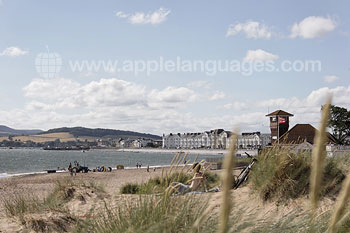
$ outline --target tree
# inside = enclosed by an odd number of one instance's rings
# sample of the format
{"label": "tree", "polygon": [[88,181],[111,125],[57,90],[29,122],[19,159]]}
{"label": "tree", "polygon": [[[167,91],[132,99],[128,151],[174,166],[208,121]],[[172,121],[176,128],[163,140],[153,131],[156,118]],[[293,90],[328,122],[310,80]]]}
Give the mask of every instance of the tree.
{"label": "tree", "polygon": [[336,139],[338,144],[342,145],[346,144],[350,144],[350,142],[347,137],[350,137],[350,111],[345,108],[336,106],[335,105],[331,105],[330,114],[330,118],[329,127],[331,128]]}

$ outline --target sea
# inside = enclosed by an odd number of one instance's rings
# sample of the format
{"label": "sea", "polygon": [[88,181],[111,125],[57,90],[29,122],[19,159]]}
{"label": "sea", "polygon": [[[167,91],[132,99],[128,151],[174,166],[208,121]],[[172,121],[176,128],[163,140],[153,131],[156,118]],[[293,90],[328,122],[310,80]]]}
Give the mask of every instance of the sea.
{"label": "sea", "polygon": [[[24,148],[16,149],[0,148],[0,178],[30,174],[42,173],[46,173],[46,170],[50,170],[54,169],[58,170],[63,168],[67,169],[70,162],[74,167],[74,161],[78,162],[82,165],[87,166],[91,169],[102,166],[115,168],[117,164],[123,165],[127,169],[136,169],[136,163],[140,163],[144,167],[151,166],[149,168],[169,166],[175,155],[171,153],[145,152],[125,152],[110,150],[99,150],[77,151],[64,151],[44,150],[36,148]],[[197,161],[209,158],[215,158],[222,157],[222,155],[198,154],[200,155],[190,154],[185,158],[189,163],[193,162],[198,155]]]}

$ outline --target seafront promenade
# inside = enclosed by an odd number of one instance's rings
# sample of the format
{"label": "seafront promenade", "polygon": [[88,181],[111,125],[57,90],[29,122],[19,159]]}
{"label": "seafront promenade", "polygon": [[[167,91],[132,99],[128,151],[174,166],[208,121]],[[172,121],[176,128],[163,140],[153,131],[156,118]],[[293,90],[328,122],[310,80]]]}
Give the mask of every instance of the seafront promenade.
{"label": "seafront promenade", "polygon": [[131,152],[154,153],[168,153],[175,154],[179,152],[182,152],[190,154],[198,154],[217,155],[221,155],[225,154],[226,150],[214,149],[164,149],[144,148],[122,148],[124,149],[119,149],[116,151],[123,152]]}
{"label": "seafront promenade", "polygon": [[[221,149],[164,149],[144,148],[126,148],[122,149],[118,149],[117,151],[122,152],[129,152],[156,153],[168,153],[175,154],[179,152],[184,152],[184,153],[196,155],[196,154],[207,155],[225,155],[226,151],[227,150]],[[242,149],[238,149],[236,153],[237,156],[241,156],[239,155],[245,156],[245,152],[249,153],[250,155],[254,156],[258,155],[258,150],[252,149],[254,150]]]}

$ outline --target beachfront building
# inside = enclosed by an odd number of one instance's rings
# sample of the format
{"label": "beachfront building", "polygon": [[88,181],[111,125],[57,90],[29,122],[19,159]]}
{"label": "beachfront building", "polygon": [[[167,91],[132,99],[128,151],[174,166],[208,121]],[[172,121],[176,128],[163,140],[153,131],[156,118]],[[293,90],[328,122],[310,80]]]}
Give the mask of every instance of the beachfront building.
{"label": "beachfront building", "polygon": [[162,147],[169,149],[179,148],[184,149],[201,149],[199,148],[208,149],[225,149],[229,147],[230,138],[232,134],[230,131],[226,131],[222,129],[214,129],[214,130],[202,132],[203,133],[193,133],[173,134],[171,133],[167,135],[163,135],[163,143]]}
{"label": "beachfront building", "polygon": [[239,135],[237,141],[237,145],[239,149],[260,149],[266,147],[266,146],[271,144],[271,135],[269,134],[262,134],[259,132],[252,132],[250,133],[242,133],[242,135]]}
{"label": "beachfront building", "polygon": [[217,145],[217,149],[225,149],[229,148],[230,144],[230,137],[232,136],[232,132],[228,131],[222,131],[218,136]]}
{"label": "beachfront building", "polygon": [[[163,143],[162,147],[169,149],[225,149],[229,148],[231,140],[232,132],[221,129],[216,129],[212,130],[199,133],[193,133],[173,134],[163,135]],[[267,145],[271,145],[271,134],[263,134],[259,132],[252,132],[250,133],[242,133],[242,135],[239,135],[236,143],[239,149],[260,149],[266,147]]]}
{"label": "beachfront building", "polygon": [[163,133],[163,143],[162,147],[168,149],[175,149],[180,148],[180,134],[174,134],[170,133],[170,134],[165,136]]}
{"label": "beachfront building", "polygon": [[142,147],[142,143],[141,140],[135,139],[137,140],[133,140],[131,143],[131,147],[134,148],[141,148]]}
{"label": "beachfront building", "polygon": [[289,127],[289,117],[293,117],[294,115],[290,113],[286,112],[282,110],[277,110],[273,112],[266,115],[266,117],[269,117],[270,119],[270,126],[272,142],[273,144],[275,143],[280,144],[280,137],[286,133],[288,131]]}

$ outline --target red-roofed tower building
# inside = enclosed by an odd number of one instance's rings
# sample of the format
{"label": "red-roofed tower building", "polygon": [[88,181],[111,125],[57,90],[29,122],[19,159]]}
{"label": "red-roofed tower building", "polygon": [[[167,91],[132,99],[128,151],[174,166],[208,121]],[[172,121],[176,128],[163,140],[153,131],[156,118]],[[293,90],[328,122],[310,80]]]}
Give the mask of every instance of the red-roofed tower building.
{"label": "red-roofed tower building", "polygon": [[279,139],[282,135],[288,131],[289,127],[289,117],[291,117],[294,115],[282,110],[277,110],[273,112],[266,115],[268,117],[270,117],[270,122],[271,138],[272,144],[277,143],[279,144]]}

